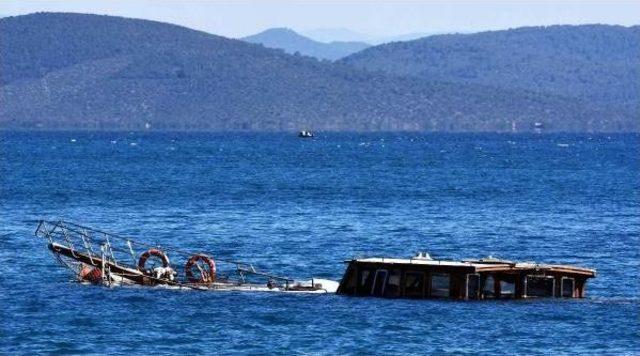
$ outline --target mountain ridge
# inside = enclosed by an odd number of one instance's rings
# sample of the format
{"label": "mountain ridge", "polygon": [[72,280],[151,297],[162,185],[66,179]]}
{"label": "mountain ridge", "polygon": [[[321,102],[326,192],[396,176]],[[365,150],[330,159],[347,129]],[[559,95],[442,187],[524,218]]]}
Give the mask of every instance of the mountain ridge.
{"label": "mountain ridge", "polygon": [[509,30],[488,31],[472,34],[456,34],[436,35],[412,41],[391,43],[372,47],[340,60],[344,63],[368,70],[432,80],[445,80],[452,83],[483,84],[506,89],[524,89],[538,92],[577,98],[602,104],[623,107],[626,111],[640,111],[640,26],[584,25],[555,25],[544,27],[525,27]]}
{"label": "mountain ridge", "polygon": [[278,50],[159,22],[106,16],[51,13],[40,13],[0,19],[0,63],[0,127],[4,129],[52,129],[141,130],[150,125],[152,129],[223,131],[247,130],[260,131],[288,131],[304,129],[339,131],[511,131],[514,126],[520,131],[530,131],[534,122],[543,121],[549,131],[638,131],[638,124],[619,111],[607,111],[580,100],[519,90],[514,91],[473,84],[456,84],[374,73],[343,63],[320,61],[310,57],[290,55]]}
{"label": "mountain ridge", "polygon": [[300,34],[289,28],[271,28],[259,33],[241,38],[243,41],[262,44],[266,47],[282,49],[287,53],[292,54],[298,53],[304,55],[311,56],[319,59],[336,60],[369,47],[370,45],[364,42],[346,41],[342,41],[322,42],[313,40]]}

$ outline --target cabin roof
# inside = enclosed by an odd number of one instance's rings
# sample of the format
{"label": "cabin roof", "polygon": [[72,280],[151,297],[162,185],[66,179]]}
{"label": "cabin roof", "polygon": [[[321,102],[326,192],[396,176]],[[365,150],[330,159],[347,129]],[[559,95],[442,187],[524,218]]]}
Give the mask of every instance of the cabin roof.
{"label": "cabin roof", "polygon": [[458,268],[475,272],[501,272],[524,271],[528,270],[554,272],[583,275],[589,277],[595,277],[596,270],[582,267],[563,265],[558,265],[529,262],[516,262],[500,260],[466,260],[462,261],[440,260],[417,258],[410,259],[388,258],[372,257],[374,258],[365,258],[355,259],[345,262],[368,263],[397,265],[434,266],[440,266],[454,269]]}

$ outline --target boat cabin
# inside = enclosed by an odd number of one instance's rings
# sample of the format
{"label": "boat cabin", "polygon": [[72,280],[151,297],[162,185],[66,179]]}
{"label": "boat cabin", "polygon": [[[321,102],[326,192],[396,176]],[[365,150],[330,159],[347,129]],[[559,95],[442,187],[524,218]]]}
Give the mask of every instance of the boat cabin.
{"label": "boat cabin", "polygon": [[410,259],[374,258],[355,259],[346,262],[348,266],[337,290],[338,294],[357,296],[366,296],[390,298],[442,298],[478,300],[483,299],[516,299],[546,297],[569,298],[584,298],[587,279],[595,277],[596,270],[571,266],[542,264],[527,262],[520,263],[489,258],[477,260],[454,261],[434,260],[424,253]]}

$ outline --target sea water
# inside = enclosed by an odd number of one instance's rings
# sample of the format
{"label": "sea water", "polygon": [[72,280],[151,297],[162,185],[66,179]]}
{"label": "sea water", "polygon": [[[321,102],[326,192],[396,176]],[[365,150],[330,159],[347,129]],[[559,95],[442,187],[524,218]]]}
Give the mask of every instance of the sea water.
{"label": "sea water", "polygon": [[[57,353],[382,353],[386,354],[463,353],[561,353],[632,354],[640,351],[640,276],[640,135],[413,134],[318,134],[315,139],[298,139],[295,134],[113,133],[61,132],[37,133],[3,132],[1,148],[0,353],[52,352]],[[216,258],[249,261],[263,270],[296,278],[316,277],[340,280],[346,259],[365,256],[409,257],[422,250],[437,258],[476,258],[490,255],[515,260],[573,264],[595,268],[599,274],[587,284],[587,298],[478,302],[357,298],[332,295],[289,295],[266,293],[224,293],[137,288],[108,288],[75,284],[33,234],[39,218],[64,218],[152,243],[207,251]]]}

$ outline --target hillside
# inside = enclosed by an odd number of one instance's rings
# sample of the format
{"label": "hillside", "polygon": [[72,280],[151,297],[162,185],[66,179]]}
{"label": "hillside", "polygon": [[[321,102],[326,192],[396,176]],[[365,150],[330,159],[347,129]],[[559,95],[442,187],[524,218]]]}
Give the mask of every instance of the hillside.
{"label": "hillside", "polygon": [[261,44],[266,47],[282,49],[286,52],[292,54],[298,53],[304,55],[311,56],[319,59],[336,60],[369,47],[368,44],[361,42],[348,42],[334,41],[327,43],[315,41],[309,38],[303,36],[290,29],[284,28],[273,28],[254,35],[242,38],[243,41]]}
{"label": "hillside", "polygon": [[31,129],[142,129],[149,123],[152,129],[190,130],[297,130],[303,128],[318,130],[510,131],[514,126],[519,130],[529,130],[533,122],[543,121],[549,130],[576,131],[621,131],[638,130],[638,121],[616,110],[602,110],[580,100],[517,90],[506,90],[472,84],[454,84],[370,73],[339,63],[322,62],[310,57],[289,55],[281,51],[163,23],[106,16],[56,13],[39,13],[0,19],[0,127]]}
{"label": "hillside", "polygon": [[520,89],[578,98],[604,106],[622,109],[637,115],[640,111],[640,26],[629,27],[597,25],[565,26],[533,27],[473,34],[439,35],[412,41],[386,44],[370,48],[343,59],[344,63],[371,70],[400,75],[409,75],[428,80],[439,80],[456,83],[473,83],[509,89]]}

